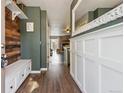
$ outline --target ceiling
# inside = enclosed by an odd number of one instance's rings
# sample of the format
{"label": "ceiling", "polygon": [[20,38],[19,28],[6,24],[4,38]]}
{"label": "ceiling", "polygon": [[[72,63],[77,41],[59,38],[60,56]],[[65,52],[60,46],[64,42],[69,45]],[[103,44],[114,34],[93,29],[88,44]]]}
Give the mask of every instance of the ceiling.
{"label": "ceiling", "polygon": [[61,35],[65,35],[68,34],[64,32],[65,27],[68,26],[69,26],[70,22],[70,7],[72,0],[20,0],[27,6],[38,6],[43,10],[47,10],[48,18],[50,27],[51,35],[55,35],[56,36]]}
{"label": "ceiling", "polygon": [[76,11],[76,22],[78,20],[89,11],[93,11],[98,8],[110,8],[114,7],[122,2],[124,0],[82,0],[82,1],[78,7]]}

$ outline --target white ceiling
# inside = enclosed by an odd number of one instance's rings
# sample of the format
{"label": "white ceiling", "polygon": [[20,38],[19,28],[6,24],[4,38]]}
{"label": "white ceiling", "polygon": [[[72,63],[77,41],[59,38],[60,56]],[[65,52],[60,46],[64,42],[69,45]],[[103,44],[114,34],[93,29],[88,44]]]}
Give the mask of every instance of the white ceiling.
{"label": "white ceiling", "polygon": [[[50,27],[51,35],[54,36],[66,35],[67,33],[64,32],[65,27],[68,26],[69,26],[70,22],[70,7],[72,0],[20,0],[27,6],[38,6],[43,10],[47,10],[48,18]],[[77,10],[76,11],[76,20],[78,20],[80,18],[89,11],[92,11],[96,9],[97,8],[113,7],[123,1],[121,0],[82,0],[82,1]]]}
{"label": "white ceiling", "polygon": [[69,25],[70,23],[70,7],[72,0],[20,0],[27,6],[38,6],[43,10],[47,10],[48,17],[51,33],[52,35],[56,34],[54,35],[63,35],[67,34],[65,33],[64,32],[65,27]]}
{"label": "white ceiling", "polygon": [[82,1],[78,7],[76,11],[76,20],[78,20],[79,19],[89,11],[93,11],[98,8],[109,8],[114,7],[122,2],[124,0],[82,0]]}

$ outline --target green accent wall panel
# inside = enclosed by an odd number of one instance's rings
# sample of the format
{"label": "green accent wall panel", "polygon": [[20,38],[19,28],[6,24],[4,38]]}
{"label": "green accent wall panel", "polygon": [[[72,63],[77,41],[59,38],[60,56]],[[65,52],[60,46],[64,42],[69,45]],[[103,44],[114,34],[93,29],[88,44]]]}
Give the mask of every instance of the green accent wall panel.
{"label": "green accent wall panel", "polygon": [[94,12],[94,19],[98,18],[100,16],[111,10],[113,8],[97,8]]}
{"label": "green accent wall panel", "polygon": [[47,29],[46,25],[47,26],[46,20],[47,22],[46,18],[47,16],[47,12],[45,10],[41,10],[41,56],[42,54],[41,59],[41,68],[46,68],[47,66],[47,45],[46,47],[47,43],[47,36],[46,38],[47,34],[46,36],[47,32],[46,34]]}
{"label": "green accent wall panel", "polygon": [[94,12],[93,11],[89,11],[88,14],[88,22],[90,22],[94,20]]}
{"label": "green accent wall panel", "polygon": [[[40,12],[40,8],[38,7],[25,7],[25,11],[27,12],[25,12],[28,17],[28,19],[26,20],[21,20],[20,26],[21,30],[21,58],[28,59],[30,58],[32,61],[32,70],[40,70],[41,58],[40,60],[41,56],[40,52],[41,50],[40,43],[41,35],[40,37],[41,31],[40,33],[41,28],[40,23],[40,17],[41,19],[40,15],[41,17]],[[26,29],[26,23],[29,22],[33,22],[34,24],[34,32],[27,32]]]}

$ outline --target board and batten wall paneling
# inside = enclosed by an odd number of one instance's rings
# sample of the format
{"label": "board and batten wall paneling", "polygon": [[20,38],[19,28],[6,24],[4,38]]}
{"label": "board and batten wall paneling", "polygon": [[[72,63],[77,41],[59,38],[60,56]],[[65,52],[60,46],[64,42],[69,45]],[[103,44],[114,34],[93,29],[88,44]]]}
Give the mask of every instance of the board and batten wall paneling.
{"label": "board and batten wall paneling", "polygon": [[14,21],[13,19],[12,21],[12,13],[9,9],[5,8],[5,52],[7,56],[8,64],[8,65],[18,60],[19,58],[20,60],[20,28],[19,23],[20,25],[20,20],[17,16]]}
{"label": "board and batten wall paneling", "polygon": [[100,29],[96,31],[85,34],[75,37],[71,39],[71,50],[70,48],[71,55],[70,53],[71,61],[70,68],[70,72],[72,76],[83,93],[122,93],[123,91],[123,24],[121,23],[119,23],[108,28]]}

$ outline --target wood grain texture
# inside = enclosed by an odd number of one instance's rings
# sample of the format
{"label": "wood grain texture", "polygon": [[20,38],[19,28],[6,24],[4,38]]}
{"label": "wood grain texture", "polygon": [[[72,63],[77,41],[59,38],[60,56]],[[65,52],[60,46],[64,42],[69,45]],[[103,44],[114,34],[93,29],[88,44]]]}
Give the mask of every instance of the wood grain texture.
{"label": "wood grain texture", "polygon": [[29,76],[21,86],[16,93],[81,93],[80,89],[78,88],[76,84],[73,80],[71,76],[67,67],[65,66],[63,65],[65,64],[53,64],[51,63],[49,67],[49,70],[47,72],[43,72],[40,74],[33,74],[29,75]]}
{"label": "wood grain texture", "polygon": [[19,31],[20,27],[19,25],[20,21],[18,17],[16,17],[15,20],[12,20],[12,12],[10,10],[6,8],[5,11],[5,52],[7,56],[8,64],[8,65],[16,61],[20,58],[20,29]]}

